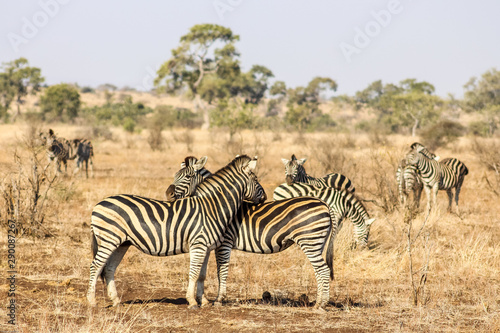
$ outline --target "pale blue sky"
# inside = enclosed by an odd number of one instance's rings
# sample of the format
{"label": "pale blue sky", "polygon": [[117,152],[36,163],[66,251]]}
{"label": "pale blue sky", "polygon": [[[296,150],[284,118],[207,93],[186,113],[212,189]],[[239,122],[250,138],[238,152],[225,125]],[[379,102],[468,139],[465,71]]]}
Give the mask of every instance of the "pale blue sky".
{"label": "pale blue sky", "polygon": [[[435,85],[437,94],[444,96],[451,92],[459,98],[463,93],[463,85],[473,76],[479,76],[492,67],[500,68],[500,1],[427,0],[339,1],[258,0],[150,1],[41,0],[17,1],[0,0],[0,62],[10,61],[21,56],[28,58],[30,64],[41,68],[48,84],[64,82],[76,82],[82,86],[110,83],[120,86],[149,87],[153,76],[149,74],[170,57],[170,50],[177,46],[180,38],[194,24],[213,23],[230,27],[241,39],[236,45],[240,52],[243,69],[247,70],[254,64],[264,65],[274,72],[276,80],[284,80],[288,86],[306,85],[314,76],[332,77],[339,85],[337,94],[353,94],[375,80],[395,83],[407,78],[425,80]],[[360,37],[359,32],[367,29],[370,36]],[[222,13],[216,11],[216,6],[228,9]],[[345,50],[356,51],[346,57]],[[28,25],[34,25],[37,31],[29,30]],[[379,13],[379,24],[375,17]]]}

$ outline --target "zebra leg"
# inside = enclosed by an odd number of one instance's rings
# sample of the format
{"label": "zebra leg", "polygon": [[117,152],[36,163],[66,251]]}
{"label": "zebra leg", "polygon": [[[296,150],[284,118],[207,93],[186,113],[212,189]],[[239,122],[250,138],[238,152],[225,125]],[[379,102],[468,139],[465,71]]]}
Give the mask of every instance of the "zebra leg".
{"label": "zebra leg", "polygon": [[186,294],[186,298],[189,304],[187,308],[193,309],[198,308],[198,304],[196,300],[196,294],[197,284],[200,274],[201,269],[205,260],[208,251],[207,247],[200,244],[195,248],[190,250],[190,265],[189,280],[188,289]]}
{"label": "zebra leg", "polygon": [[426,209],[427,213],[430,213],[431,205],[431,199],[432,201],[431,192],[431,187],[430,187],[426,185],[424,188],[426,194],[427,202]]}
{"label": "zebra leg", "polygon": [[107,243],[107,246],[103,246],[103,244],[99,244],[96,254],[90,266],[90,273],[89,286],[87,294],[87,300],[91,306],[96,306],[95,291],[96,287],[97,279],[100,275],[109,258],[119,246],[111,243]]}
{"label": "zebra leg", "polygon": [[448,200],[449,204],[447,210],[450,214],[451,212],[453,197],[452,189],[450,189],[446,190],[446,191],[448,198]]}
{"label": "zebra leg", "polygon": [[224,246],[224,244],[215,250],[216,254],[217,268],[218,279],[219,283],[218,288],[218,295],[214,305],[222,305],[222,302],[226,299],[227,293],[227,280],[230,258],[231,250],[231,246]]}
{"label": "zebra leg", "polygon": [[83,162],[85,162],[85,165],[86,177],[88,180],[88,159],[87,159]]}
{"label": "zebra leg", "polygon": [[130,246],[131,245],[120,245],[116,251],[111,254],[104,268],[104,275],[107,286],[108,296],[113,301],[113,306],[117,306],[120,302],[120,298],[118,296],[114,279],[114,275],[117,268],[124,256]]}
{"label": "zebra leg", "polygon": [[327,305],[329,301],[330,279],[330,270],[327,264],[324,260],[322,256],[322,247],[319,247],[315,244],[310,244],[306,242],[299,242],[298,244],[307,257],[311,263],[315,272],[315,276],[317,281],[317,298],[315,308],[319,308],[323,309]]}
{"label": "zebra leg", "polygon": [[437,182],[432,188],[432,207],[436,208],[437,206],[437,196],[439,188],[439,184]]}
{"label": "zebra leg", "polygon": [[207,305],[210,303],[209,302],[204,293],[204,282],[206,278],[206,275],[209,257],[211,252],[207,252],[207,254],[203,263],[198,280],[197,285],[197,290],[196,301],[200,303],[202,307]]}
{"label": "zebra leg", "polygon": [[90,158],[90,159],[91,174],[92,179],[93,178],[94,178],[93,162],[92,158]]}
{"label": "zebra leg", "polygon": [[460,178],[455,191],[455,199],[457,210],[457,214],[460,215],[459,204],[458,205],[459,200],[459,196],[463,182],[464,178]]}

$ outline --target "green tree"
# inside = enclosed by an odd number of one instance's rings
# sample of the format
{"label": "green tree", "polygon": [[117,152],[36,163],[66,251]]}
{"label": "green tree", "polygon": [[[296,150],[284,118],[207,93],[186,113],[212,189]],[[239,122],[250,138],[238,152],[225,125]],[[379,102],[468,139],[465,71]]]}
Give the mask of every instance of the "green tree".
{"label": "green tree", "polygon": [[27,58],[20,58],[10,62],[3,63],[2,68],[3,72],[0,72],[0,100],[1,98],[0,115],[2,118],[6,118],[9,107],[13,100],[15,99],[17,103],[17,112],[16,116],[20,114],[20,106],[24,101],[24,97],[28,95],[28,93],[35,94],[40,90],[41,85],[45,80],[41,75],[41,69],[34,67],[30,67]]}
{"label": "green tree", "polygon": [[433,85],[425,81],[418,81],[415,79],[407,79],[402,81],[397,85],[391,83],[383,85],[381,80],[372,82],[366,89],[359,91],[355,94],[355,101],[358,109],[364,106],[370,107],[378,113],[380,123],[390,129],[391,132],[398,131],[402,126],[410,129],[413,137],[415,136],[417,129],[436,121],[439,117],[442,108],[443,102],[440,98],[434,95],[435,89]]}
{"label": "green tree", "polygon": [[316,123],[315,118],[321,117],[325,118],[320,109],[319,106],[321,100],[320,95],[323,92],[330,91],[336,91],[337,85],[335,81],[329,78],[315,77],[308,85],[307,87],[297,87],[294,89],[288,89],[287,94],[288,99],[287,104],[288,110],[285,115],[285,120],[287,123],[292,125],[301,132],[307,129],[311,124]]}
{"label": "green tree", "polygon": [[63,120],[73,120],[78,114],[81,104],[80,99],[80,95],[77,88],[68,84],[59,84],[48,87],[45,92],[41,97],[40,102],[40,106],[44,116],[52,119]]}
{"label": "green tree", "polygon": [[249,72],[242,75],[242,79],[241,91],[240,93],[244,99],[245,103],[258,104],[264,96],[268,89],[269,83],[270,78],[274,77],[272,71],[265,67],[260,65],[254,65]]}
{"label": "green tree", "polygon": [[239,94],[238,80],[234,80],[240,75],[239,54],[235,48],[234,43],[239,40],[239,36],[234,34],[229,28],[213,24],[201,24],[193,26],[187,34],[181,37],[179,47],[171,51],[172,55],[170,59],[163,64],[157,72],[155,83],[157,89],[172,94],[187,91],[195,98],[195,108],[199,108],[203,113],[205,123],[204,127],[210,126],[207,107],[202,101],[212,104],[216,100]]}
{"label": "green tree", "polygon": [[243,129],[252,127],[254,123],[255,117],[253,113],[254,105],[247,103],[243,103],[237,99],[224,99],[219,102],[217,106],[210,114],[211,118],[211,122],[214,126],[227,128],[230,135],[230,141],[232,141],[234,134]]}
{"label": "green tree", "polygon": [[480,112],[484,115],[489,126],[489,134],[493,135],[500,121],[500,73],[497,69],[493,68],[483,74],[480,79],[473,77],[464,85],[465,91],[463,105],[465,111],[470,112]]}

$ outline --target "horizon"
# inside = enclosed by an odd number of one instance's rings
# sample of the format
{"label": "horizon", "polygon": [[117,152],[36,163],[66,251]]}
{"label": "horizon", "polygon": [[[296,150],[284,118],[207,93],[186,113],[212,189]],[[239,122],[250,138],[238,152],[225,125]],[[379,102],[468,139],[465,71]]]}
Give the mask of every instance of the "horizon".
{"label": "horizon", "polygon": [[254,64],[263,65],[274,73],[273,81],[284,81],[288,87],[305,86],[315,76],[328,77],[338,82],[338,89],[332,96],[353,95],[378,79],[384,83],[396,83],[409,78],[426,81],[435,86],[435,94],[442,97],[452,94],[459,99],[463,97],[465,83],[472,77],[479,77],[489,69],[500,67],[500,47],[494,42],[500,23],[494,16],[500,9],[500,3],[489,1],[473,4],[466,1],[414,2],[407,0],[333,2],[322,1],[307,3],[299,1],[247,2],[240,0],[190,1],[190,3],[150,1],[142,5],[132,1],[99,3],[94,0],[83,3],[69,0],[35,0],[9,4],[0,14],[3,23],[0,32],[0,62],[5,63],[24,56],[32,66],[41,68],[46,84],[69,83],[94,87],[108,83],[120,88],[128,86],[141,91],[150,91],[158,67],[171,57],[170,51],[178,46],[180,38],[195,24],[211,23],[228,27],[241,38],[236,44],[242,69],[247,72]]}

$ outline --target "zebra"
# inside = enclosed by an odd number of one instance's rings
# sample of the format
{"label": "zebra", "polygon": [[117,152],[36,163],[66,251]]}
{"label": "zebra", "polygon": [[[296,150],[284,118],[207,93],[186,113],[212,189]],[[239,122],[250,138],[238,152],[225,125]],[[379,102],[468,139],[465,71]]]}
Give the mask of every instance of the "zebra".
{"label": "zebra", "polygon": [[[316,308],[324,308],[329,300],[329,288],[330,278],[333,279],[333,241],[335,237],[337,228],[329,207],[321,199],[310,197],[297,197],[255,205],[243,203],[224,234],[224,240],[222,244],[215,248],[219,282],[219,290],[215,304],[220,304],[227,296],[226,284],[230,259],[231,249],[260,254],[269,254],[283,251],[296,243],[306,255],[314,269],[317,282],[317,295]],[[168,189],[176,195],[166,195],[175,200],[191,195],[198,196],[200,191],[192,191],[200,182],[200,173],[210,178],[210,172],[206,169],[199,168],[206,163],[206,157],[199,161],[193,156],[186,158],[182,168],[176,173],[174,182]],[[322,256],[325,247],[327,248],[325,261]]]}
{"label": "zebra", "polygon": [[429,151],[425,146],[418,142],[415,142],[410,145],[410,149],[413,150],[419,148],[421,153],[430,159],[434,159],[438,161],[440,158],[440,157]]}
{"label": "zebra", "polygon": [[353,193],[355,192],[355,188],[350,179],[339,173],[330,173],[321,178],[317,178],[307,175],[304,167],[303,166],[307,159],[305,158],[297,159],[293,153],[290,160],[282,158],[282,161],[285,166],[285,175],[287,184],[290,185],[293,183],[304,183],[313,185],[317,187],[332,187],[341,190],[345,190]]}
{"label": "zebra", "polygon": [[418,209],[420,203],[421,195],[423,188],[423,184],[420,178],[419,171],[415,166],[411,165],[407,165],[405,159],[404,159],[399,162],[396,175],[401,203],[405,206],[410,192],[413,192],[414,203]]}
{"label": "zebra", "polygon": [[330,187],[324,188],[318,188],[312,185],[301,183],[295,183],[291,185],[283,183],[274,190],[273,197],[274,200],[282,200],[287,198],[303,196],[315,197],[320,199],[329,205],[330,209],[333,213],[338,227],[337,233],[342,226],[342,222],[345,216],[350,219],[354,226],[354,237],[359,248],[367,247],[371,224],[376,220],[370,218],[366,209],[360,200],[356,197],[354,193],[343,190],[338,190]]}
{"label": "zebra", "polygon": [[457,212],[459,215],[459,205],[458,207],[459,194],[465,177],[468,173],[468,169],[464,163],[454,158],[447,158],[440,162],[428,157],[425,153],[425,148],[417,147],[409,152],[406,156],[406,163],[415,166],[420,173],[426,194],[427,198],[427,212],[430,212],[431,206],[435,206],[437,201],[437,194],[438,190],[446,190],[449,200],[448,211],[451,212],[453,195],[451,190],[455,187],[455,201],[457,208]]}
{"label": "zebra", "polygon": [[54,131],[50,128],[47,136],[44,132],[40,133],[40,137],[43,143],[47,148],[47,154],[49,163],[55,159],[58,172],[62,172],[61,169],[61,161],[65,167],[65,172],[67,172],[67,161],[77,158],[75,154],[73,157],[73,149],[70,143],[67,139],[60,137],[56,137]]}
{"label": "zebra", "polygon": [[[235,159],[197,187],[197,191],[203,194],[198,197],[184,198],[173,203],[132,195],[121,194],[109,197],[101,201],[92,209],[91,232],[93,259],[90,268],[90,275],[87,299],[92,306],[96,306],[95,291],[98,276],[103,277],[107,285],[108,295],[115,306],[121,302],[117,294],[114,278],[114,272],[131,244],[148,255],[167,256],[190,252],[189,282],[186,297],[190,308],[197,308],[199,299],[202,306],[209,303],[202,293],[200,277],[205,275],[208,259],[207,253],[222,242],[222,236],[242,203],[245,200],[255,203],[263,202],[267,197],[254,172],[258,161],[245,155]],[[198,288],[194,290],[197,282]]]}
{"label": "zebra", "polygon": [[78,157],[76,161],[76,168],[73,173],[76,174],[80,169],[80,165],[84,165],[82,164],[85,163],[85,167],[86,177],[88,180],[88,166],[90,161],[91,172],[91,176],[94,177],[93,170],[93,158],[94,154],[93,150],[93,146],[90,140],[84,139],[72,139],[72,145],[76,151],[76,157]]}

